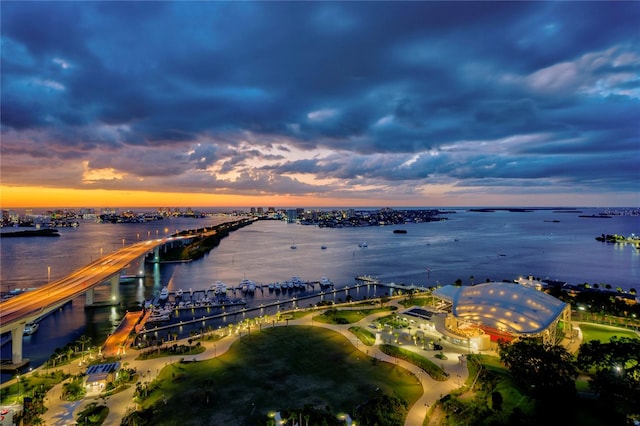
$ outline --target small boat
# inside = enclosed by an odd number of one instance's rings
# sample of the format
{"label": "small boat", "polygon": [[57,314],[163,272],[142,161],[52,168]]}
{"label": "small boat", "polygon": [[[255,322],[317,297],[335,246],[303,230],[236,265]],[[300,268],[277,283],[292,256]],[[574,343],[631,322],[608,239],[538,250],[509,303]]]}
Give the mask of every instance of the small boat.
{"label": "small boat", "polygon": [[218,280],[211,286],[211,290],[213,290],[214,294],[218,295],[222,295],[226,294],[227,290],[227,285],[223,282]]}
{"label": "small boat", "polygon": [[295,239],[293,239],[292,244],[290,247],[293,251],[293,249],[297,249],[297,245],[295,243]]}
{"label": "small boat", "polygon": [[30,322],[25,324],[23,332],[23,335],[31,335],[35,333],[39,328],[39,324],[35,322]]}
{"label": "small boat", "polygon": [[322,276],[320,280],[320,284],[321,288],[325,288],[333,286],[333,284],[326,276]]}
{"label": "small boat", "polygon": [[326,250],[327,248],[327,246],[326,245],[322,245],[321,248],[322,250]]}
{"label": "small boat", "polygon": [[183,289],[178,289],[176,293],[176,297],[182,297],[183,293]]}
{"label": "small boat", "polygon": [[172,309],[167,307],[162,308],[158,307],[157,307],[152,310],[151,316],[156,316],[171,315]]}
{"label": "small boat", "polygon": [[407,232],[406,230],[402,229],[397,229],[393,231],[393,233],[398,234],[406,234]]}
{"label": "small boat", "polygon": [[167,321],[170,319],[170,315],[163,314],[165,315],[159,314],[153,314],[148,317],[147,322],[153,323],[154,322],[160,322]]}
{"label": "small boat", "polygon": [[365,242],[360,243],[358,245],[359,247],[364,248],[368,247],[368,244]]}
{"label": "small boat", "polygon": [[251,293],[255,292],[256,286],[255,282],[249,279],[246,279],[246,278],[241,281],[240,286],[241,290],[246,293]]}
{"label": "small boat", "polygon": [[169,294],[168,288],[165,286],[164,286],[161,291],[159,295],[159,300],[165,300],[168,298]]}

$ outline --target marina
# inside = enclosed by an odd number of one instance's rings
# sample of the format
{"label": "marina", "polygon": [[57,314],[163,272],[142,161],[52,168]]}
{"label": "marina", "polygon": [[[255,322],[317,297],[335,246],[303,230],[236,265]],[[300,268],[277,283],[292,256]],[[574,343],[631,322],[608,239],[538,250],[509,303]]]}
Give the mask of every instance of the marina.
{"label": "marina", "polygon": [[[183,327],[189,325],[199,324],[203,327],[209,322],[210,324],[218,320],[224,320],[228,317],[234,317],[240,314],[244,318],[269,313],[269,308],[276,308],[273,314],[285,309],[300,309],[300,302],[312,300],[319,302],[324,302],[334,299],[341,294],[348,296],[351,291],[358,291],[362,288],[378,287],[392,294],[394,290],[403,292],[412,291],[425,291],[425,287],[396,285],[392,283],[368,282],[360,281],[353,285],[344,287],[340,289],[320,290],[319,292],[296,296],[285,299],[259,304],[259,306],[243,306],[247,303],[238,303],[239,309],[212,314],[206,313],[200,315],[200,310],[213,307],[222,307],[218,305],[202,306],[188,308],[171,304],[162,308],[157,308],[148,318],[146,322],[154,324],[160,322],[165,324],[148,327],[144,326],[140,331],[141,335],[151,332],[155,332]],[[184,319],[180,316],[172,317],[171,312],[179,312],[186,309],[192,312],[192,319]],[[385,291],[381,294],[389,294]]]}

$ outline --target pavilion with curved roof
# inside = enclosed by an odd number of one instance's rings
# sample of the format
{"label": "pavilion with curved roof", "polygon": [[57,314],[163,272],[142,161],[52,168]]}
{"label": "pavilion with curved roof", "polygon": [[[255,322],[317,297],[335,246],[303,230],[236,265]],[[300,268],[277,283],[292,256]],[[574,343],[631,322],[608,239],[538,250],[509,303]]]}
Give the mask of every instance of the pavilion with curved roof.
{"label": "pavilion with curved roof", "polygon": [[493,341],[499,338],[530,337],[541,337],[543,342],[549,344],[555,344],[558,339],[558,324],[563,321],[565,330],[571,330],[570,305],[548,294],[530,287],[518,284],[505,282],[490,282],[469,286],[460,287],[451,285],[438,288],[433,291],[433,295],[450,304],[450,313],[456,321],[447,321],[447,328],[451,331],[458,329],[460,324],[475,324],[485,332],[491,335]]}

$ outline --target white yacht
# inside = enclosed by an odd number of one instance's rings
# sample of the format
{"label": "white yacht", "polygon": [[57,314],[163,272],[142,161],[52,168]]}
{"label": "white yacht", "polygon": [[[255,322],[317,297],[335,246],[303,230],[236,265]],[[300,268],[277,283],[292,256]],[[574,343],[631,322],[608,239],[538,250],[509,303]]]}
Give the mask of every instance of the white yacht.
{"label": "white yacht", "polygon": [[167,299],[169,295],[169,291],[167,287],[165,286],[164,286],[161,291],[159,295],[159,300],[165,300]]}
{"label": "white yacht", "polygon": [[330,287],[334,285],[333,284],[330,279],[325,276],[322,276],[320,280],[320,284],[322,288]]}
{"label": "white yacht", "polygon": [[211,288],[216,295],[222,295],[226,294],[227,290],[227,286],[224,282],[217,280],[211,287]]}

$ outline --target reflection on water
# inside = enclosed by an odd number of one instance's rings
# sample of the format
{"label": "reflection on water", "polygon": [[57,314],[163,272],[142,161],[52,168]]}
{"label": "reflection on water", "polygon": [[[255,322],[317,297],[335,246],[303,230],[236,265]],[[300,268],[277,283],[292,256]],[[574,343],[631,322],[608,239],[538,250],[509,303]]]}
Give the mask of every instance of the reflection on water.
{"label": "reflection on water", "polygon": [[[465,284],[496,280],[509,280],[528,275],[577,283],[609,283],[614,288],[637,288],[640,281],[640,251],[629,245],[615,245],[597,242],[594,238],[602,233],[627,235],[640,232],[640,217],[614,217],[610,219],[579,218],[577,213],[558,213],[548,210],[519,213],[503,211],[482,213],[461,210],[448,216],[448,221],[402,225],[407,234],[393,234],[394,226],[337,229],[298,225],[275,221],[261,221],[233,232],[205,257],[191,263],[146,264],[146,277],[121,284],[122,305],[115,307],[85,308],[82,296],[42,321],[39,332],[24,339],[24,354],[37,366],[48,358],[53,349],[87,334],[94,344],[101,344],[112,331],[127,309],[131,309],[156,295],[165,284],[172,291],[207,290],[217,279],[234,288],[245,278],[263,284],[289,280],[294,275],[308,281],[317,281],[323,276],[329,277],[338,289],[354,285],[354,275],[361,274],[376,276],[382,281],[427,286],[450,284],[459,278]],[[36,287],[66,275],[109,251],[142,239],[161,237],[177,230],[192,229],[221,223],[224,218],[191,219],[182,218],[141,224],[98,224],[84,221],[77,229],[60,228],[61,238],[21,238],[2,240],[1,288],[4,293],[10,289]],[[292,302],[284,302],[285,295],[263,289],[245,295],[236,289],[235,297],[246,297],[248,309],[259,308],[243,315],[260,315],[260,305],[283,300],[280,309],[290,309]],[[370,289],[350,290],[355,300],[373,296]],[[96,290],[96,300],[108,300],[109,288],[105,286]],[[217,326],[235,322],[237,318],[216,319]],[[10,344],[2,348],[2,358],[10,358]],[[185,311],[178,317],[201,316],[201,312],[191,314]],[[294,294],[299,297],[312,291],[308,289]],[[584,214],[599,213],[595,210],[582,209]],[[290,249],[294,240],[297,249]],[[184,333],[192,331],[184,326]],[[365,241],[368,247],[359,247]]]}

